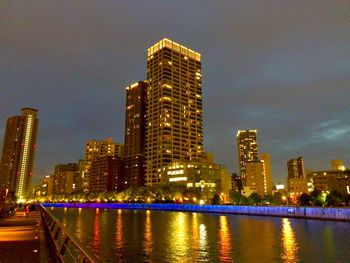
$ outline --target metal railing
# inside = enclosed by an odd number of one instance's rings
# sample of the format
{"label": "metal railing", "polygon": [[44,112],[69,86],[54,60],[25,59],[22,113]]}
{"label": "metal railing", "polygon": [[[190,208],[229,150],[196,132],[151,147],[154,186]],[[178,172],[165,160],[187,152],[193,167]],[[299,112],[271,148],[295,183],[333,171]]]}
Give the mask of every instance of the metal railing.
{"label": "metal railing", "polygon": [[98,263],[102,261],[93,253],[89,250],[73,235],[64,226],[44,207],[41,205],[39,206],[42,218],[43,223],[45,230],[50,251],[51,255],[57,262],[62,263],[68,262],[93,263]]}

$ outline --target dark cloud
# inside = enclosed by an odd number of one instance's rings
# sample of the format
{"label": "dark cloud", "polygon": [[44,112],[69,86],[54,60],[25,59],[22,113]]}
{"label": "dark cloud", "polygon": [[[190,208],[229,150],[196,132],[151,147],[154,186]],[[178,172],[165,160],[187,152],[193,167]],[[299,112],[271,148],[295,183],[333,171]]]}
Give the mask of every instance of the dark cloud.
{"label": "dark cloud", "polygon": [[75,161],[83,156],[84,142],[91,138],[113,137],[116,141],[123,142],[124,122],[125,86],[146,77],[146,49],[161,38],[168,37],[202,53],[205,145],[207,149],[214,152],[217,162],[227,165],[231,171],[237,171],[237,158],[235,137],[238,129],[258,129],[259,151],[271,153],[274,182],[283,182],[286,175],[286,160],[299,155],[305,156],[307,166],[314,169],[329,168],[331,159],[343,159],[349,167],[350,111],[347,103],[350,92],[350,2],[345,0],[323,1],[281,1],[277,0],[259,1],[164,1],[158,0],[140,1],[94,1],[90,0],[66,1],[0,1],[0,136],[3,137],[6,118],[19,113],[19,109],[24,106],[39,108],[40,128],[36,170],[36,178],[51,172],[55,163]]}

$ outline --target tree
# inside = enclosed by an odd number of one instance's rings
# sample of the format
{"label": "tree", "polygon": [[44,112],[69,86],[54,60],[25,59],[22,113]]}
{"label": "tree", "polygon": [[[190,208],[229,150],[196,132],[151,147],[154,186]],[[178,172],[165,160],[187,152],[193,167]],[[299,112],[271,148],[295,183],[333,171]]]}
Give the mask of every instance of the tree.
{"label": "tree", "polygon": [[212,205],[220,205],[221,203],[221,199],[219,195],[217,194],[215,194],[212,201]]}
{"label": "tree", "polygon": [[333,190],[326,196],[326,200],[325,200],[328,206],[339,206],[339,205],[343,200],[342,201],[343,197],[339,192],[338,192],[334,190]]}
{"label": "tree", "polygon": [[230,194],[232,200],[235,205],[243,204],[242,203],[242,197],[240,193],[236,192],[232,192],[231,195]]}
{"label": "tree", "polygon": [[282,203],[282,193],[278,192],[275,192],[273,196],[272,197],[272,203],[276,205],[281,205]]}
{"label": "tree", "polygon": [[298,204],[301,206],[309,206],[311,203],[311,197],[310,195],[306,193],[302,193],[298,198]]}
{"label": "tree", "polygon": [[323,206],[325,202],[325,195],[323,195],[322,191],[321,191],[317,189],[316,189],[310,193],[311,199],[311,203],[315,206]]}
{"label": "tree", "polygon": [[254,192],[255,193],[250,194],[248,198],[249,204],[254,205],[262,204],[261,203],[262,199],[260,195],[259,194]]}

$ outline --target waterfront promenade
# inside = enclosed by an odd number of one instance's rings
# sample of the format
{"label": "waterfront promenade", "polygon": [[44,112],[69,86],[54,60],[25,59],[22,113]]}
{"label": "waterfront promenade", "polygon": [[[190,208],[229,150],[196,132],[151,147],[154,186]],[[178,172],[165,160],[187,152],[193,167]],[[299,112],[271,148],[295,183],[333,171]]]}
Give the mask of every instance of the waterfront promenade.
{"label": "waterfront promenade", "polygon": [[11,218],[0,219],[0,263],[15,262],[50,262],[49,254],[44,230],[41,224],[40,212],[38,210],[31,212],[27,218],[24,213],[23,208],[19,208]]}

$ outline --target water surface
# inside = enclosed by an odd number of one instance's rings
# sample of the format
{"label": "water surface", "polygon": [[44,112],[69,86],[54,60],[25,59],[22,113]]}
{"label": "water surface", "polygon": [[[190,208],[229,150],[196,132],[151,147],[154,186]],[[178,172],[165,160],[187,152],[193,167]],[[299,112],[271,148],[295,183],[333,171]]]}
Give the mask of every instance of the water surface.
{"label": "water surface", "polygon": [[171,212],[135,210],[120,210],[69,208],[47,208],[81,241],[89,247],[105,262],[265,262],[350,262],[350,223],[344,222],[296,219],[235,215],[227,215],[181,212]]}

